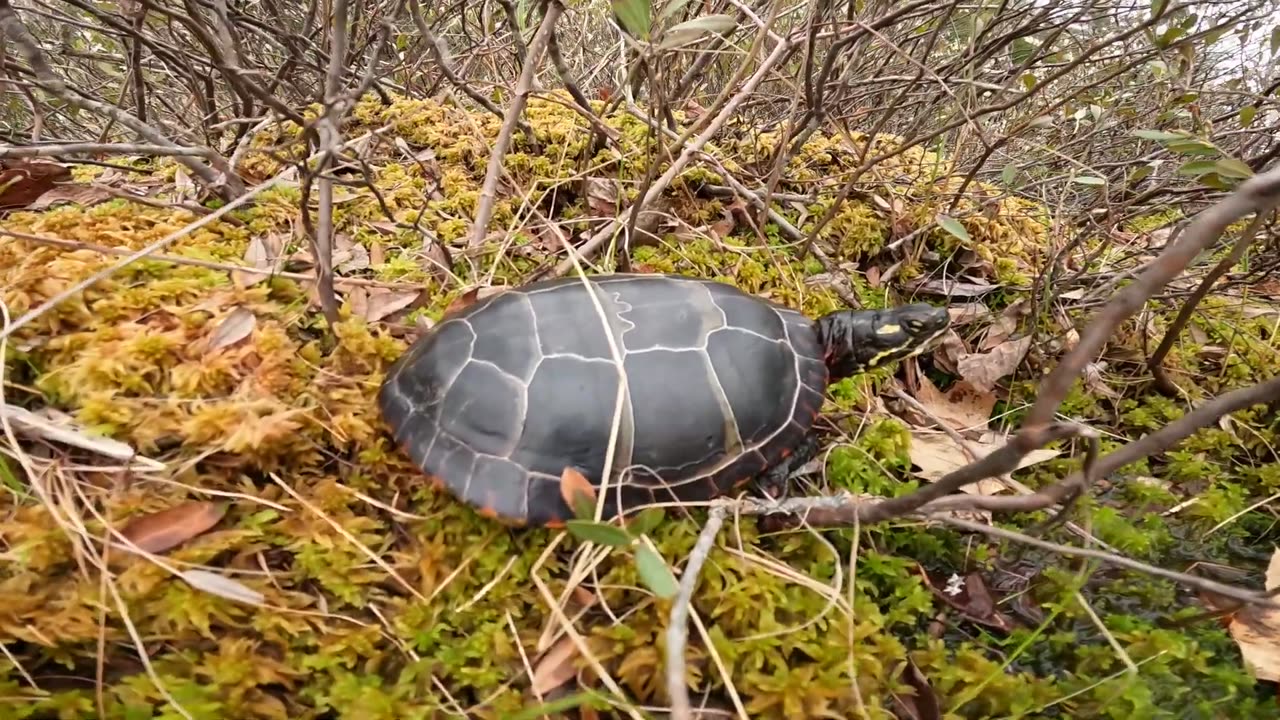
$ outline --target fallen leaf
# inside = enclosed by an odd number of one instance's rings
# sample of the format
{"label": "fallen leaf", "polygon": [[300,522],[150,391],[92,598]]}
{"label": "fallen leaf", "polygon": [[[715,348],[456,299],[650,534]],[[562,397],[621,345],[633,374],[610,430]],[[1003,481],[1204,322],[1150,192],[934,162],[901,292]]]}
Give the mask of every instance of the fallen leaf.
{"label": "fallen leaf", "polygon": [[954,574],[947,577],[944,585],[939,589],[937,579],[931,578],[930,585],[936,595],[970,621],[1007,632],[1012,631],[1015,627],[1011,618],[997,609],[997,604],[984,579],[979,573],[972,572],[962,578]]}
{"label": "fallen leaf", "polygon": [[920,375],[916,398],[932,415],[952,429],[960,432],[979,431],[985,429],[997,399],[993,394],[977,389],[970,383],[964,380],[957,381],[946,393],[941,392],[927,377]]}
{"label": "fallen leaf", "polygon": [[868,285],[873,289],[879,288],[882,274],[878,266],[873,265],[867,269],[865,274]]}
{"label": "fallen leaf", "polygon": [[531,690],[539,698],[573,680],[578,672],[574,662],[580,655],[577,647],[572,638],[566,635],[556,642],[539,660],[533,671],[531,682]]}
{"label": "fallen leaf", "polygon": [[961,355],[966,354],[967,350],[961,337],[954,329],[948,328],[932,352],[932,358],[939,367],[946,372],[954,374],[957,372],[957,360]]}
{"label": "fallen leaf", "polygon": [[999,380],[1011,374],[1015,371],[1030,347],[1032,340],[1030,335],[1018,340],[1005,342],[986,352],[962,355],[957,360],[957,369],[962,378],[968,381],[977,389],[983,391],[992,391]]}
{"label": "fallen leaf", "polygon": [[377,288],[368,291],[367,302],[363,315],[368,322],[376,322],[409,306],[420,297],[421,291],[406,291],[392,290],[385,288]]}
{"label": "fallen leaf", "polygon": [[[1228,625],[1228,630],[1241,652],[1245,666],[1257,679],[1272,682],[1280,682],[1280,609],[1251,605],[1246,605],[1233,615]],[[1265,589],[1270,591],[1280,587],[1280,547],[1275,548],[1265,574]]]}
{"label": "fallen leaf", "polygon": [[253,312],[242,306],[236,306],[222,321],[209,339],[209,350],[212,351],[226,348],[243,340],[251,334],[256,326],[256,317]]}
{"label": "fallen leaf", "polygon": [[571,467],[566,467],[562,472],[560,487],[561,497],[574,512],[575,516],[584,519],[594,517],[594,510],[597,499],[596,489],[582,473]]}
{"label": "fallen leaf", "polygon": [[616,182],[608,179],[597,177],[589,177],[584,180],[587,206],[592,210],[602,215],[612,217],[618,213],[618,188]]}
{"label": "fallen leaf", "polygon": [[60,181],[70,180],[72,176],[70,169],[64,165],[46,161],[0,160],[0,209],[13,209],[26,207],[52,188]]}
{"label": "fallen leaf", "polygon": [[140,548],[151,553],[162,553],[207,531],[220,521],[227,509],[225,504],[202,501],[194,501],[180,504],[168,509],[131,518],[120,533]]}
{"label": "fallen leaf", "polygon": [[353,242],[349,236],[344,234],[335,234],[332,255],[333,266],[338,273],[347,274],[369,268],[370,262],[368,250],[361,244]]}
{"label": "fallen leaf", "polygon": [[[1115,399],[1121,397],[1121,394],[1108,386],[1103,379],[1102,372],[1108,364],[1104,361],[1086,365],[1083,371],[1083,379],[1085,387],[1092,393]],[[1229,416],[1223,415],[1224,418]]]}
{"label": "fallen leaf", "polygon": [[966,282],[948,279],[933,279],[917,283],[912,286],[912,290],[951,297],[976,297],[997,290],[1001,286],[982,283]]}
{"label": "fallen leaf", "polygon": [[78,183],[58,185],[40,195],[37,199],[27,205],[27,209],[39,211],[48,209],[60,203],[70,204],[85,207],[89,207],[114,198],[115,194],[110,189],[99,184],[91,183]]}
{"label": "fallen leaf", "polygon": [[461,310],[479,301],[504,291],[508,288],[501,286],[488,286],[471,288],[455,299],[446,309],[445,314],[449,315]]}
{"label": "fallen leaf", "polygon": [[[949,473],[973,462],[965,450],[946,433],[918,430],[912,431],[908,456],[917,470],[912,470],[912,474],[929,482],[936,482]],[[993,478],[989,478],[966,486],[962,490],[970,494],[995,495],[1007,489],[1005,484]],[[1061,455],[1061,450],[1039,448],[1024,456],[1016,469],[1021,469]],[[968,444],[979,460],[1006,444],[992,440],[971,440]]]}
{"label": "fallen leaf", "polygon": [[368,255],[368,259],[370,266],[379,266],[385,264],[385,252],[381,244],[376,241],[372,241],[369,248]]}
{"label": "fallen leaf", "polygon": [[893,698],[896,702],[900,711],[899,717],[903,717],[903,720],[938,720],[942,717],[937,696],[933,689],[927,677],[908,657],[902,672],[902,680],[912,687],[915,692],[911,695],[893,693]]}
{"label": "fallen leaf", "polygon": [[234,601],[260,605],[265,602],[265,597],[260,593],[237,581],[209,571],[194,569],[179,572],[180,577],[196,589]]}
{"label": "fallen leaf", "polygon": [[991,315],[991,310],[983,303],[979,301],[971,301],[948,307],[948,313],[950,317],[952,325],[962,325],[984,319]]}
{"label": "fallen leaf", "polygon": [[993,349],[1008,340],[1017,328],[1017,318],[1002,314],[988,328],[982,342],[978,346],[978,352],[985,352]]}
{"label": "fallen leaf", "polygon": [[196,189],[194,184],[183,168],[176,168],[172,186],[173,192],[172,201],[178,203],[184,202],[195,197],[196,193]]}
{"label": "fallen leaf", "polygon": [[709,233],[717,240],[722,240],[730,235],[736,227],[737,224],[731,209],[726,207],[722,212],[722,218],[709,226]]}

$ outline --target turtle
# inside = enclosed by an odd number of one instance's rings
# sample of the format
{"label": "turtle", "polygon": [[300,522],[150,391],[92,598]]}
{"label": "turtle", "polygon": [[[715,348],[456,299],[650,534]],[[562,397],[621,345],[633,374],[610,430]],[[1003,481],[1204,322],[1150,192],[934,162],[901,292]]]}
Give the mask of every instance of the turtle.
{"label": "turtle", "polygon": [[572,467],[600,491],[619,395],[618,359],[627,377],[602,515],[606,520],[656,502],[697,503],[758,483],[757,488],[784,489],[788,474],[814,457],[818,446],[813,426],[830,382],[930,348],[950,325],[947,310],[921,302],[884,309],[842,309],[811,319],[799,311],[721,281],[664,273],[618,273],[547,279],[505,289],[448,314],[392,362],[377,393],[378,409],[396,444],[430,480],[485,516],[518,526],[561,527],[575,515],[561,492],[562,473]]}

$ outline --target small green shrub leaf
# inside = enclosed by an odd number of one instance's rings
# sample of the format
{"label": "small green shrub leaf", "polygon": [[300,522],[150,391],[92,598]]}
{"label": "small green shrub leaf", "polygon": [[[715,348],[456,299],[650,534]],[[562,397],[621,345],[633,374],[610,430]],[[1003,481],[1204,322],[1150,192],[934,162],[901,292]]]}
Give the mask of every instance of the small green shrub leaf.
{"label": "small green shrub leaf", "polygon": [[1179,167],[1177,171],[1179,175],[1190,176],[1198,176],[1217,171],[1217,161],[1203,160],[1197,160],[1185,163]]}
{"label": "small green shrub leaf", "polygon": [[651,30],[651,4],[649,0],[612,0],[612,9],[622,27],[629,33],[639,39],[648,40]]}
{"label": "small green shrub leaf", "polygon": [[567,521],[566,527],[573,535],[581,540],[612,547],[624,547],[632,542],[632,536],[624,529],[610,524],[579,519]]}
{"label": "small green shrub leaf", "polygon": [[1251,126],[1257,113],[1257,107],[1252,105],[1241,108],[1239,112],[1239,121],[1242,128],[1246,128]]}
{"label": "small green shrub leaf", "polygon": [[628,529],[636,536],[645,535],[650,533],[661,523],[665,516],[664,508],[658,507],[651,507],[643,510],[634,516],[631,520]]}
{"label": "small green shrub leaf", "polygon": [[678,585],[674,576],[661,556],[646,544],[638,543],[635,549],[635,557],[639,576],[642,582],[656,595],[664,599],[669,599],[675,596],[678,590]]}
{"label": "small green shrub leaf", "polygon": [[1186,133],[1163,131],[1158,130],[1140,129],[1133,132],[1135,136],[1150,140],[1164,142],[1183,139],[1189,137]]}
{"label": "small green shrub leaf", "polygon": [[1106,179],[1101,177],[1084,175],[1085,176],[1076,176],[1073,178],[1073,182],[1083,185],[1094,186],[1102,186],[1106,185]]}
{"label": "small green shrub leaf", "polygon": [[1243,162],[1234,158],[1224,158],[1214,162],[1214,168],[1217,173],[1225,177],[1242,179],[1250,177],[1254,174],[1253,170]]}
{"label": "small green shrub leaf", "polygon": [[664,35],[659,47],[665,49],[671,49],[694,41],[707,34],[727,32],[737,26],[737,22],[732,16],[720,14],[697,17],[678,24],[669,29]]}
{"label": "small green shrub leaf", "polygon": [[947,232],[961,241],[969,241],[970,237],[965,227],[957,220],[945,214],[939,213],[936,218],[938,225]]}

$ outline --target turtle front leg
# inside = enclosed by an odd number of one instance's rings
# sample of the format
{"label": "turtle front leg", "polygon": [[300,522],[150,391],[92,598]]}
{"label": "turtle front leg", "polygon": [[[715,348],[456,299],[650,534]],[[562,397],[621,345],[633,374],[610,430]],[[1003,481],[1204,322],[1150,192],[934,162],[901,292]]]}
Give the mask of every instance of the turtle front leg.
{"label": "turtle front leg", "polygon": [[792,452],[759,476],[754,483],[756,491],[774,500],[782,500],[788,498],[790,487],[790,476],[818,455],[819,441],[816,435],[810,431]]}

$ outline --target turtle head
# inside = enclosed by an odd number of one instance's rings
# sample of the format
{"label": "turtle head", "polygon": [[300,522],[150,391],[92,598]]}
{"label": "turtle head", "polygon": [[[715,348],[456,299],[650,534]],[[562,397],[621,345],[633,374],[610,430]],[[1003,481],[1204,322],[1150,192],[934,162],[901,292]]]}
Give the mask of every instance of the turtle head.
{"label": "turtle head", "polygon": [[831,313],[818,319],[816,325],[832,381],[878,367],[886,363],[915,355],[932,347],[949,327],[949,315],[946,309],[923,303],[915,303],[886,309],[848,310]]}

